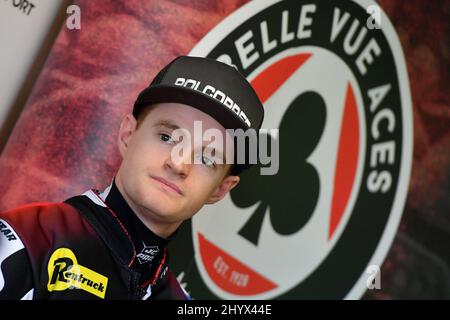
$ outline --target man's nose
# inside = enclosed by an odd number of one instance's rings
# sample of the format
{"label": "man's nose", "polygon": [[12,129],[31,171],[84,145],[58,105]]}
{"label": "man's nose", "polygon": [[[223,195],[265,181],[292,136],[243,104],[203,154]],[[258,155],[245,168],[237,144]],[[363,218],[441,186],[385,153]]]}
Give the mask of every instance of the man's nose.
{"label": "man's nose", "polygon": [[181,155],[183,156],[177,155],[169,154],[167,160],[166,158],[165,167],[169,169],[175,174],[182,177],[187,177],[190,171],[192,164],[192,154],[186,154],[188,153]]}

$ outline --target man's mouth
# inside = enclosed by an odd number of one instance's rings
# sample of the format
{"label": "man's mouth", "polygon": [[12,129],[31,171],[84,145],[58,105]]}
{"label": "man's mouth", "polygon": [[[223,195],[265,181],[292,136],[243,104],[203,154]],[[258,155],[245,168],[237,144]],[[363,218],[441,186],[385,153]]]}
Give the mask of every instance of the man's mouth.
{"label": "man's mouth", "polygon": [[174,184],[160,177],[155,176],[151,176],[151,178],[163,184],[173,190],[173,191],[178,193],[178,194],[183,196],[183,192]]}

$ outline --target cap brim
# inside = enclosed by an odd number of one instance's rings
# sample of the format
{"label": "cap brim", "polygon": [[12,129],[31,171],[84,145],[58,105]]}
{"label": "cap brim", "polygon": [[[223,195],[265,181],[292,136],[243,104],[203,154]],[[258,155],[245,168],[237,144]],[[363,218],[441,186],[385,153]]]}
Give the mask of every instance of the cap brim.
{"label": "cap brim", "polygon": [[171,85],[155,85],[141,92],[134,106],[133,113],[136,117],[138,115],[143,107],[150,104],[167,102],[180,103],[185,104],[200,110],[211,116],[217,121],[226,129],[238,129],[240,128],[244,130],[248,129],[245,123],[231,110],[219,101],[205,94],[183,87]]}

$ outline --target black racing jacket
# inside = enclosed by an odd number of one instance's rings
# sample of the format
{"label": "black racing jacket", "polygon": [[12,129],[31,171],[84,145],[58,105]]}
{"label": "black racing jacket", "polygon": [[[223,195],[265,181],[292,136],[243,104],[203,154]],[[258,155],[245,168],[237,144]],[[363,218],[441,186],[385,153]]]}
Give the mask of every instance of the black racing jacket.
{"label": "black racing jacket", "polygon": [[138,258],[134,246],[126,229],[116,215],[102,200],[97,191],[91,190],[82,195],[71,198],[62,203],[48,203],[28,205],[0,214],[0,299],[63,299],[67,300],[80,299],[111,299],[134,300],[161,299],[189,299],[190,297],[179,284],[174,274],[168,268],[168,254],[166,248],[157,261],[157,267],[152,269],[152,274],[148,274],[136,267]]}

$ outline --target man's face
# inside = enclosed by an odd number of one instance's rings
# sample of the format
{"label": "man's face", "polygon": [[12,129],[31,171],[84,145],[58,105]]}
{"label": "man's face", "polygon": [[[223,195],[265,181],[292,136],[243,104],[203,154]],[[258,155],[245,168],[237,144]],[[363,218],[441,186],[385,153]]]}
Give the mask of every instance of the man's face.
{"label": "man's face", "polygon": [[[233,146],[225,146],[226,131],[216,120],[199,110],[186,105],[175,103],[161,103],[154,107],[137,128],[136,121],[132,115],[127,115],[122,122],[119,137],[119,147],[123,160],[116,177],[116,183],[127,201],[134,211],[143,218],[159,224],[173,225],[178,224],[194,215],[205,203],[213,203],[223,198],[239,181],[239,176],[226,176],[230,164],[219,164],[216,158],[202,158],[199,164],[192,163],[195,152],[194,147],[204,148],[208,145],[209,141],[202,142],[200,146],[192,146],[192,154],[183,156],[184,162],[174,161],[172,150],[177,143],[173,139],[173,132],[178,128],[188,130],[193,142],[194,132],[194,121],[201,121],[203,131],[214,128],[221,131],[223,138],[223,148]],[[216,156],[220,153],[226,155],[226,150],[217,150]]]}

